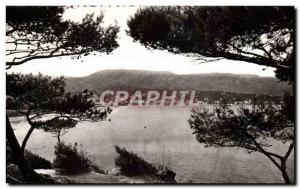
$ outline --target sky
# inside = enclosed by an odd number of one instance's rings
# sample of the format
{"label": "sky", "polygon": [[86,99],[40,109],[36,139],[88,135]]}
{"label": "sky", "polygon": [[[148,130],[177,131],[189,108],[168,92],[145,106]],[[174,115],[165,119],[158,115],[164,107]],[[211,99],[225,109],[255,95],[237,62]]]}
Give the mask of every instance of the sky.
{"label": "sky", "polygon": [[73,60],[69,57],[54,58],[35,60],[22,65],[12,67],[8,72],[20,72],[26,74],[31,73],[35,74],[40,73],[53,76],[67,76],[80,77],[89,75],[100,70],[115,69],[143,70],[160,71],[168,71],[177,74],[217,73],[251,74],[262,76],[269,76],[274,77],[274,69],[249,63],[237,61],[233,61],[224,59],[217,61],[205,63],[201,63],[192,58],[177,54],[177,55],[165,51],[157,50],[151,50],[147,49],[138,42],[134,42],[132,38],[126,34],[125,30],[128,30],[127,21],[135,12],[139,7],[131,7],[128,6],[124,7],[77,7],[73,9],[67,9],[64,14],[64,19],[68,19],[80,22],[87,13],[92,13],[96,16],[103,12],[104,14],[104,25],[114,24],[117,23],[120,27],[120,31],[118,35],[118,42],[120,46],[109,55],[103,54],[95,56],[91,55],[77,60]]}

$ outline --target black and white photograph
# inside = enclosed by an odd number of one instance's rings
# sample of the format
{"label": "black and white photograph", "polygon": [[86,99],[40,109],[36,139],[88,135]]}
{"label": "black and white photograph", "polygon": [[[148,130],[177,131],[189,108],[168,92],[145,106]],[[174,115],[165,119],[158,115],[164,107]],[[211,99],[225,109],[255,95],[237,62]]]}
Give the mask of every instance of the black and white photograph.
{"label": "black and white photograph", "polygon": [[109,185],[185,185],[226,184],[296,185],[296,85],[297,81],[296,60],[296,25],[297,7],[292,5],[250,6],[241,4],[237,6],[180,5],[75,5],[26,5],[25,1],[22,5],[5,4],[5,34],[3,42],[5,53],[5,66],[2,72],[5,78],[5,86],[1,90],[6,95],[2,105],[6,116],[2,123],[5,127],[5,154],[5,180],[8,185],[80,185],[84,184]]}

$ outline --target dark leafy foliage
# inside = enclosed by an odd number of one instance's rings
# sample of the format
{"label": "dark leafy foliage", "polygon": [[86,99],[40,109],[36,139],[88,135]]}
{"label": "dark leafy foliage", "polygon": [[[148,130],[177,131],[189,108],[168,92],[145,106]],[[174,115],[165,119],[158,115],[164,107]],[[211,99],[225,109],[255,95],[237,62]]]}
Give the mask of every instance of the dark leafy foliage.
{"label": "dark leafy foliage", "polygon": [[[33,117],[35,118],[39,117],[44,114],[55,113],[60,115],[62,118],[64,114],[66,118],[78,118],[81,120],[90,120],[94,121],[101,120],[105,119],[112,110],[110,109],[97,108],[91,98],[91,96],[94,94],[87,91],[77,94],[65,93],[64,90],[65,85],[63,77],[55,78],[50,78],[52,77],[41,75],[43,74],[36,75],[28,74],[30,75],[16,74],[7,74],[7,80],[6,84],[7,90],[7,94],[9,101],[9,105],[8,109],[15,108],[20,112],[27,113],[30,110],[29,114],[34,113],[38,115]],[[56,118],[52,120],[53,123],[59,120]],[[19,108],[27,111],[24,112]]]}
{"label": "dark leafy foliage", "polygon": [[33,6],[31,7],[19,6],[8,6],[6,10],[7,14],[6,23],[6,45],[7,43],[6,55],[7,59],[6,64],[9,67],[22,64],[31,60],[37,59],[66,56],[73,56],[73,58],[79,58],[83,55],[86,56],[93,52],[107,53],[108,54],[118,47],[117,38],[117,34],[119,31],[119,27],[115,25],[106,27],[102,26],[104,15],[99,16],[95,19],[93,14],[88,15],[79,23],[68,20],[63,20],[62,16],[66,7]]}
{"label": "dark leafy foliage", "polygon": [[202,61],[208,61],[217,60],[221,58],[244,61],[261,65],[277,68],[276,73],[277,77],[283,81],[294,81],[295,60],[294,47],[295,11],[293,7],[239,7],[150,7],[142,8],[136,12],[134,16],[129,19],[128,23],[129,29],[128,33],[136,40],[150,48],[159,49],[166,49],[175,53],[182,53],[196,58]]}
{"label": "dark leafy foliage", "polygon": [[56,133],[62,130],[63,129],[70,129],[76,126],[77,122],[76,120],[72,119],[69,117],[62,117],[58,116],[44,122],[42,121],[40,121],[41,125],[40,128],[47,132],[51,132]]}
{"label": "dark leafy foliage", "polygon": [[54,29],[58,30],[61,28],[54,28],[54,25],[59,23],[62,22],[62,15],[64,11],[64,7],[47,7],[41,6],[43,7],[33,6],[24,7],[18,6],[8,6],[6,9],[6,21],[7,25],[11,27],[7,34],[9,34],[15,32],[19,30],[22,32],[35,32],[39,33],[46,32],[48,27],[52,28],[47,30],[54,30]]}
{"label": "dark leafy foliage", "polygon": [[[69,20],[63,20],[62,17],[65,7],[34,6],[30,7],[20,6],[6,6],[6,62],[7,70],[13,66],[22,64],[32,60],[56,57],[69,56],[72,58],[79,58],[83,55],[86,56],[93,52],[108,53],[118,47],[117,38],[119,27],[115,25],[106,27],[102,27],[103,14],[94,20],[93,15],[87,15],[80,23],[76,23]],[[42,84],[38,82],[39,86],[32,98],[26,94],[26,89],[35,91],[31,85],[37,83],[24,82],[30,85],[22,89],[21,85],[23,81],[9,83],[7,87],[8,91],[7,99],[8,105],[12,105],[13,108],[25,115],[31,127],[25,137],[21,147],[18,142],[10,123],[6,114],[6,138],[10,146],[17,165],[25,180],[31,183],[39,183],[42,178],[25,162],[24,151],[27,142],[34,129],[39,126],[33,119],[40,117],[42,113],[46,113],[50,111],[57,111],[57,103],[61,101],[57,97],[63,94],[64,83],[57,79],[57,84],[63,84],[63,86],[57,86],[52,81],[48,83],[51,79],[44,77],[40,77],[48,84]],[[95,109],[94,113],[101,116],[96,116],[98,120],[104,118],[103,112]],[[48,87],[53,87],[55,91],[44,88],[45,85],[49,85]],[[52,106],[49,100],[51,100],[51,95],[54,95]],[[14,90],[14,84],[18,85],[18,90]],[[93,114],[89,113],[88,118]],[[59,139],[60,131],[57,135]],[[49,91],[54,93],[47,94]],[[36,114],[31,116],[34,111]],[[95,116],[93,116],[93,120],[95,120]]]}
{"label": "dark leafy foliage", "polygon": [[115,165],[120,168],[121,173],[128,176],[141,176],[145,175],[156,176],[158,173],[158,169],[153,165],[147,162],[142,158],[131,152],[129,152],[124,148],[120,148],[119,146],[115,146],[115,150],[118,154],[118,156],[119,157],[115,158]]}
{"label": "dark leafy foliage", "polygon": [[243,107],[236,112],[223,103],[211,113],[207,108],[203,107],[193,109],[191,117],[188,121],[195,134],[198,142],[213,146],[231,146],[244,147],[251,150],[259,151],[256,146],[258,142],[259,146],[268,147],[266,137],[271,137],[285,143],[286,141],[292,142],[294,139],[294,122],[288,118],[282,106],[275,106],[271,104],[266,104],[264,103],[258,104],[254,102],[251,108]]}
{"label": "dark leafy foliage", "polygon": [[24,108],[24,106],[30,107],[34,107],[34,109],[49,111],[53,108],[51,104],[59,99],[64,93],[64,89],[65,85],[63,77],[53,78],[41,74],[35,75],[30,74],[26,75],[22,74],[16,74],[7,74],[6,79],[6,85],[7,91],[6,93],[9,98],[14,101],[16,107],[20,106],[20,108]]}
{"label": "dark leafy foliage", "polygon": [[[294,99],[294,97],[286,96],[283,104],[277,106],[273,104],[267,104],[263,102],[257,102],[254,98],[252,107],[241,107],[237,112],[229,107],[224,99],[220,99],[220,106],[215,109],[216,110],[210,111],[204,107],[193,109],[190,119],[188,121],[195,136],[199,143],[203,143],[207,146],[222,147],[239,147],[247,149],[249,153],[254,151],[262,153],[268,157],[280,170],[286,183],[291,183],[288,175],[286,171],[286,161],[294,147],[295,133],[295,121],[291,115],[291,109],[292,107],[288,99]],[[271,152],[269,152],[270,142],[270,138],[280,141],[284,143],[289,142],[290,144],[288,149],[284,155]]]}
{"label": "dark leafy foliage", "polygon": [[77,174],[91,171],[94,166],[92,162],[85,152],[82,151],[78,149],[77,143],[76,142],[74,146],[72,145],[67,145],[62,142],[58,143],[55,147],[55,158],[53,162],[53,166],[63,173],[66,174]]}
{"label": "dark leafy foliage", "polygon": [[[36,75],[9,74],[7,77],[7,94],[10,107],[7,109],[14,108],[20,113],[26,116],[26,118],[31,127],[25,137],[22,143],[22,149],[24,150],[27,142],[34,129],[42,129],[47,132],[51,132],[57,136],[59,143],[60,141],[60,136],[67,133],[68,129],[75,127],[78,121],[100,121],[105,120],[112,110],[110,108],[98,107],[97,108],[91,98],[93,94],[87,91],[83,91],[82,93],[78,94],[65,93],[64,90],[65,83],[64,82],[64,77],[54,78],[40,74]],[[52,116],[48,117],[50,113]]]}
{"label": "dark leafy foliage", "polygon": [[27,150],[25,150],[25,157],[28,162],[29,162],[30,166],[34,169],[51,169],[52,167],[52,166],[51,162],[42,157],[39,156]]}

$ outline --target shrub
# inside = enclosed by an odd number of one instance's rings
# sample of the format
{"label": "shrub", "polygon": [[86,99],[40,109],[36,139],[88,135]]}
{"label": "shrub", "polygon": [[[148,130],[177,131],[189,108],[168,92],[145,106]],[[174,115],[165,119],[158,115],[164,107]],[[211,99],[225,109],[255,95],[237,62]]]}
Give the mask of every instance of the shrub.
{"label": "shrub", "polygon": [[117,158],[115,158],[115,165],[120,168],[121,173],[127,176],[135,176],[150,175],[157,176],[158,172],[158,170],[155,166],[150,163],[147,162],[142,158],[131,152],[129,152],[124,148],[120,148],[119,146],[115,146],[115,150],[118,154]]}
{"label": "shrub", "polygon": [[33,152],[31,152],[27,150],[25,150],[25,157],[33,169],[51,169],[52,167],[52,166],[51,162],[45,159],[44,158],[32,153]]}
{"label": "shrub", "polygon": [[91,160],[87,157],[86,153],[85,153],[77,148],[77,144],[76,142],[74,146],[70,145],[67,145],[62,142],[58,143],[55,147],[55,158],[53,164],[54,167],[58,169],[63,173],[68,174],[77,174],[91,171],[94,165],[93,165]]}

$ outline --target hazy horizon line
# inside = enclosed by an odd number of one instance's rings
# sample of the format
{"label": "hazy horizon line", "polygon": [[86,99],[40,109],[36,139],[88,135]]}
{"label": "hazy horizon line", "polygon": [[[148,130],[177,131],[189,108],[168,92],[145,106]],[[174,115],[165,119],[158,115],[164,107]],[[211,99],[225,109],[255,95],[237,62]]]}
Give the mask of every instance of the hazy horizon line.
{"label": "hazy horizon line", "polygon": [[36,73],[32,73],[34,72],[28,73],[23,73],[19,71],[14,72],[14,71],[10,73],[14,73],[29,74],[36,75],[40,73],[44,75],[47,75],[53,77],[60,77],[62,76],[68,78],[81,78],[90,76],[100,72],[111,71],[123,71],[142,72],[148,72],[163,73],[167,73],[175,75],[210,75],[214,74],[225,75],[238,75],[249,76],[253,76],[263,78],[277,78],[274,76],[262,76],[257,74],[241,73],[220,72],[197,73],[177,73],[167,70],[157,70],[139,69],[135,69],[129,68],[131,69],[121,68],[113,68],[109,69],[101,69],[92,73],[82,76],[63,75],[57,75],[55,76],[47,74],[41,73],[42,72]]}

